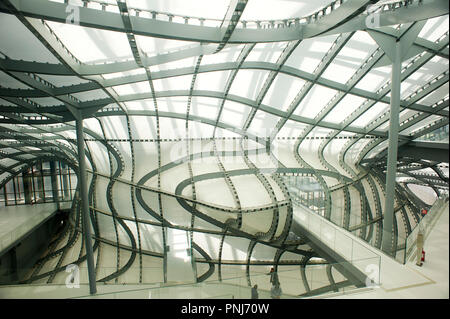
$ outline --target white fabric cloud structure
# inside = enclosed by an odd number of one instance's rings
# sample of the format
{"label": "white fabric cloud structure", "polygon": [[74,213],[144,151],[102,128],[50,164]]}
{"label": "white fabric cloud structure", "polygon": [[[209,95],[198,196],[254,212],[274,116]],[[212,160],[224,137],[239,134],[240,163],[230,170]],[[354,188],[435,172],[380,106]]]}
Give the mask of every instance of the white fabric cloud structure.
{"label": "white fabric cloud structure", "polygon": [[[299,283],[292,284],[287,277],[281,280],[285,293],[296,295],[320,293],[356,283],[330,264],[326,256],[315,250],[301,234],[291,232],[294,206],[301,204],[379,248],[382,244],[391,90],[391,62],[377,39],[407,41],[416,25],[421,27],[401,65],[398,172],[394,208],[393,255],[402,255],[404,240],[420,219],[420,209],[432,204],[434,198],[448,191],[448,159],[412,156],[411,148],[425,147],[423,140],[448,143],[449,81],[448,1],[432,0],[384,1],[347,0],[293,1],[284,0],[144,1],[126,0],[6,0],[0,6],[0,187],[4,187],[12,178],[37,161],[63,161],[77,171],[78,165],[75,114],[83,119],[96,281],[126,283],[191,282],[245,278],[245,285],[258,281],[270,265],[293,275]],[[40,268],[25,282],[65,282],[64,266],[74,263],[87,267],[80,226],[81,204],[74,199],[71,230],[61,235],[58,247],[41,260]],[[308,269],[316,269],[323,280],[310,286]]]}

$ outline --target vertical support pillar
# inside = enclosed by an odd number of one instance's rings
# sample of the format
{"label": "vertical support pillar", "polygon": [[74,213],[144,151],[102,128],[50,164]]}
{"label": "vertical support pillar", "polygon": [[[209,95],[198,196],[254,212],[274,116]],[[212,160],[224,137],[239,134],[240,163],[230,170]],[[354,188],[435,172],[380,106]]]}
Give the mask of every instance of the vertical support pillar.
{"label": "vertical support pillar", "polygon": [[19,204],[17,202],[17,198],[18,192],[16,187],[17,179],[18,178],[14,177],[11,179],[12,185],[13,183],[14,197],[15,205]]}
{"label": "vertical support pillar", "polygon": [[39,202],[45,202],[44,182],[43,177],[43,167],[42,162],[39,162],[35,164],[38,171],[37,178],[37,187],[39,198],[40,199]]}
{"label": "vertical support pillar", "polygon": [[24,192],[25,204],[31,204],[32,198],[32,183],[30,173],[30,168],[27,169],[27,170],[22,173],[23,182],[24,188]]}
{"label": "vertical support pillar", "polygon": [[391,84],[390,112],[389,135],[386,181],[386,187],[385,210],[383,224],[383,231],[382,250],[391,256],[395,251],[393,245],[393,241],[394,211],[394,205],[395,183],[397,167],[398,140],[399,128],[400,89],[401,64],[402,60],[400,40],[395,41],[395,58],[392,63]]}
{"label": "vertical support pillar", "polygon": [[10,277],[12,282],[14,282],[18,280],[18,271],[19,273],[17,262],[17,258],[16,247],[15,247],[10,250],[11,265],[10,268]]}
{"label": "vertical support pillar", "polygon": [[401,74],[401,64],[403,60],[423,52],[421,48],[414,47],[413,44],[427,20],[418,21],[407,27],[405,32],[399,37],[395,39],[374,30],[367,30],[370,35],[384,51],[392,63],[391,84],[390,115],[389,138],[387,161],[386,184],[385,209],[383,221],[382,250],[392,256],[395,254],[394,239],[394,227],[396,227],[394,209],[395,183],[397,167],[399,121]]}
{"label": "vertical support pillar", "polygon": [[90,291],[91,295],[96,293],[96,282],[93,255],[91,240],[90,212],[88,198],[88,190],[86,168],[83,129],[83,119],[81,117],[76,120],[77,147],[78,147],[79,175],[80,195],[83,226],[83,233],[85,240],[87,260]]}
{"label": "vertical support pillar", "polygon": [[54,202],[58,203],[57,204],[58,211],[60,208],[60,203],[58,195],[57,179],[56,174],[56,165],[54,161],[50,161],[50,169],[51,183],[53,202]]}
{"label": "vertical support pillar", "polygon": [[34,165],[30,167],[31,171],[31,179],[32,189],[33,197],[32,204],[37,203],[38,198],[36,194],[36,185],[35,181],[34,170],[35,166]]}
{"label": "vertical support pillar", "polygon": [[68,179],[68,174],[69,169],[67,165],[63,163],[61,163],[61,171],[60,173],[62,177],[63,183],[61,186],[62,186],[62,196],[64,200],[70,198],[70,193]]}

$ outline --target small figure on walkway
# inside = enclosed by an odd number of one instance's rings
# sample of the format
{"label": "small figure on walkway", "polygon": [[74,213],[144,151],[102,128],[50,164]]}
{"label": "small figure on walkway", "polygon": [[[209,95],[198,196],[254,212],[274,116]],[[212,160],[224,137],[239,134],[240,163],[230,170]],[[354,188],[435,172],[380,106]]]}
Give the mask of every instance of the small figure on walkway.
{"label": "small figure on walkway", "polygon": [[422,264],[421,258],[422,260],[422,255],[424,244],[424,233],[423,228],[420,224],[419,226],[419,230],[417,236],[416,243],[417,251],[416,265],[418,266],[422,266],[423,262]]}
{"label": "small figure on walkway", "polygon": [[282,292],[281,288],[279,283],[275,284],[273,284],[271,290],[271,295],[272,299],[280,299]]}
{"label": "small figure on walkway", "polygon": [[252,287],[251,292],[251,299],[258,299],[259,297],[257,289],[258,289],[258,287],[256,284]]}
{"label": "small figure on walkway", "polygon": [[272,285],[276,285],[278,284],[279,286],[279,280],[278,275],[274,268],[272,267],[269,273],[267,274],[271,276],[270,278],[270,282]]}

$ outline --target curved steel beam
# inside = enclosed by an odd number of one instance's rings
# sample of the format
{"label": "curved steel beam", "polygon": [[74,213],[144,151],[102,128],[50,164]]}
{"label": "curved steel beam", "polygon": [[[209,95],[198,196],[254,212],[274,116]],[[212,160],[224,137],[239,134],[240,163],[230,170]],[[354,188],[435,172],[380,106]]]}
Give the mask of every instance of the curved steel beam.
{"label": "curved steel beam", "polygon": [[[244,43],[289,41],[312,37],[322,34],[340,33],[367,29],[366,19],[367,15],[363,14],[366,8],[372,1],[362,0],[351,0],[345,2],[338,8],[316,20],[310,19],[310,23],[274,29],[246,29],[236,28],[227,43]],[[221,28],[191,25],[145,18],[137,16],[130,16],[134,34],[169,39],[213,43],[222,43],[228,28]],[[447,14],[449,11],[445,1],[431,0],[416,1],[411,5],[398,8],[394,11],[380,12],[380,26],[392,25],[430,18]],[[66,4],[51,2],[43,0],[8,0],[10,4],[24,16],[63,23],[67,20]],[[82,26],[126,33],[127,29],[123,24],[120,14],[84,7],[78,7],[80,18],[79,24]],[[2,3],[0,11],[10,13],[10,7]]]}

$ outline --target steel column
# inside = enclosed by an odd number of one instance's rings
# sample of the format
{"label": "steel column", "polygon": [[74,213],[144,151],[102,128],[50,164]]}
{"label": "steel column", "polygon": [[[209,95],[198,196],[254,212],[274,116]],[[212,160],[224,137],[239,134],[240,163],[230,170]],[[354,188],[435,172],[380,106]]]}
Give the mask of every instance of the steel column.
{"label": "steel column", "polygon": [[79,175],[80,195],[83,226],[83,233],[85,241],[88,270],[90,293],[95,295],[96,291],[96,283],[93,256],[93,251],[91,241],[91,229],[89,220],[90,212],[88,198],[88,192],[87,175],[84,143],[83,128],[83,120],[81,118],[76,120],[77,147],[78,147]]}
{"label": "steel column", "polygon": [[60,208],[60,202],[58,194],[58,186],[56,172],[56,165],[55,161],[50,161],[50,171],[51,181],[52,193],[53,201],[57,203],[57,207],[59,211]]}
{"label": "steel column", "polygon": [[22,173],[22,174],[24,189],[25,204],[31,204],[32,200],[32,191],[33,193],[32,186],[32,182],[30,174],[30,168],[27,169],[27,170]]}
{"label": "steel column", "polygon": [[400,83],[402,55],[401,54],[401,44],[399,40],[395,42],[395,58],[392,64],[391,81],[390,121],[389,128],[389,137],[386,181],[386,188],[385,209],[383,223],[383,231],[382,250],[389,254],[393,254],[392,240],[394,220],[394,206],[395,184],[397,165],[398,139],[399,127],[400,92],[401,81]]}

